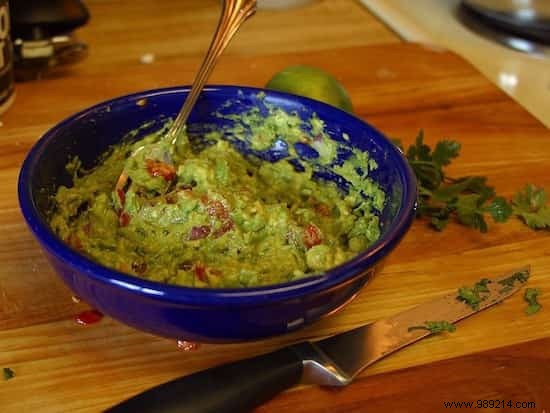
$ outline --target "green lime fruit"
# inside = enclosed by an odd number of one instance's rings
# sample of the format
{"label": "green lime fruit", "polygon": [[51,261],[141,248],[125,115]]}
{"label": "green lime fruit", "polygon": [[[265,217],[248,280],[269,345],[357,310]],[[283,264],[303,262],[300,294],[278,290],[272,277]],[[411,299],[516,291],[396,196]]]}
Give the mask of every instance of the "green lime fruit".
{"label": "green lime fruit", "polygon": [[266,88],[303,96],[321,101],[339,108],[348,112],[353,113],[353,109],[351,101],[347,92],[344,88],[333,76],[322,70],[317,68],[306,66],[290,66],[275,74],[266,85]]}

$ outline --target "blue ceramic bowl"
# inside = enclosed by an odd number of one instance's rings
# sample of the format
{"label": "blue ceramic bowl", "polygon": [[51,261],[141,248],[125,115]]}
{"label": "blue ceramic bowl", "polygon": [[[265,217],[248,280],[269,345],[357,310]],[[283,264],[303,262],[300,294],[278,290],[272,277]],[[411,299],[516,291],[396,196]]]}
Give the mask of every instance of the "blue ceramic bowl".
{"label": "blue ceramic bowl", "polygon": [[[370,152],[380,167],[371,176],[382,186],[387,195],[386,206],[381,215],[382,236],[376,243],[350,261],[319,276],[288,283],[256,288],[238,289],[197,289],[164,284],[141,279],[107,268],[72,250],[50,230],[45,215],[51,207],[51,197],[59,185],[71,185],[71,178],[64,169],[67,161],[77,154],[85,167],[93,165],[100,155],[129,132],[152,120],[149,129],[158,128],[165,118],[175,116],[189,89],[185,87],[147,91],[114,99],[97,105],[72,116],[50,129],[33,147],[25,160],[20,173],[18,187],[20,206],[25,219],[56,271],[75,294],[100,311],[135,328],[165,337],[205,342],[226,342],[258,339],[295,330],[341,308],[363,287],[383,258],[394,249],[409,228],[415,212],[416,186],[414,175],[400,151],[379,132],[360,119],[328,105],[306,98],[265,90],[265,101],[289,112],[296,111],[302,119],[309,119],[314,112],[326,123],[328,133],[334,140],[342,140],[342,134],[347,133],[353,146]],[[213,124],[221,126],[224,121],[212,115],[217,109],[228,110],[224,103],[234,101],[230,111],[241,113],[257,105],[259,89],[229,86],[209,86],[202,94],[189,120],[189,125]]]}

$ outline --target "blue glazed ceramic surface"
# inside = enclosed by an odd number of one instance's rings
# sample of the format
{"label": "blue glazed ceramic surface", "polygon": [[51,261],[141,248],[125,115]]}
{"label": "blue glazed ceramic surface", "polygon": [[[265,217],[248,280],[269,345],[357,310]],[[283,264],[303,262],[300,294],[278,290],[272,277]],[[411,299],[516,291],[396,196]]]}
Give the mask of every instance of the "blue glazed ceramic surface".
{"label": "blue glazed ceramic surface", "polygon": [[[51,232],[45,218],[51,204],[51,197],[59,185],[71,185],[71,178],[65,170],[65,164],[77,154],[85,167],[92,166],[100,154],[131,131],[149,122],[149,127],[141,129],[140,135],[161,126],[166,119],[176,115],[189,88],[169,88],[138,93],[102,103],[74,115],[49,130],[31,149],[21,169],[18,186],[20,206],[28,225],[44,250],[53,267],[75,294],[102,312],[131,326],[155,334],[172,338],[208,342],[225,342],[258,339],[295,330],[345,305],[369,279],[375,267],[398,243],[408,230],[414,216],[416,193],[414,176],[405,159],[396,147],[376,130],[360,119],[325,104],[301,97],[265,90],[263,101],[290,112],[296,111],[302,119],[308,120],[314,112],[326,125],[326,130],[333,139],[341,141],[343,132],[349,135],[351,145],[369,152],[380,167],[370,176],[382,186],[387,195],[386,205],[381,215],[382,236],[374,245],[350,261],[321,275],[286,284],[246,289],[196,289],[163,284],[137,278],[104,267],[70,249]],[[209,86],[202,94],[189,120],[190,130],[200,130],[203,124],[222,126],[228,121],[215,116],[216,111],[241,113],[263,103],[258,98],[259,89],[230,86]],[[277,158],[277,153],[265,153],[266,158]],[[234,103],[228,108],[225,104],[229,101]]]}

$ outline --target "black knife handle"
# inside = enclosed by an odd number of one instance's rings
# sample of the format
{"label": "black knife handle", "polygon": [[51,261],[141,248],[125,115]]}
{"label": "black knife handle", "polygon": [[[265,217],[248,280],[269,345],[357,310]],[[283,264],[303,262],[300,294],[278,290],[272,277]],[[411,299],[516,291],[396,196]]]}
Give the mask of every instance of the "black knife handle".
{"label": "black knife handle", "polygon": [[105,411],[107,413],[145,413],[149,412],[162,413],[231,413],[248,412],[282,391],[289,388],[298,383],[302,373],[302,360],[293,350],[287,347],[277,351],[205,370],[162,384],[137,395]]}

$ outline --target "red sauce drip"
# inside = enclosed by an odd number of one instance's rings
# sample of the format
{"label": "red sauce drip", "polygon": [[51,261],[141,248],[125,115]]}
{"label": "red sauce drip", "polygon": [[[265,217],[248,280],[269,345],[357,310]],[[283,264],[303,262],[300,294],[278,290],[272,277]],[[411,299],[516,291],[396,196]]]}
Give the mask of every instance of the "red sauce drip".
{"label": "red sauce drip", "polygon": [[97,310],[87,310],[80,313],[75,317],[75,320],[78,324],[83,325],[87,325],[94,324],[98,322],[103,318],[103,314]]}

